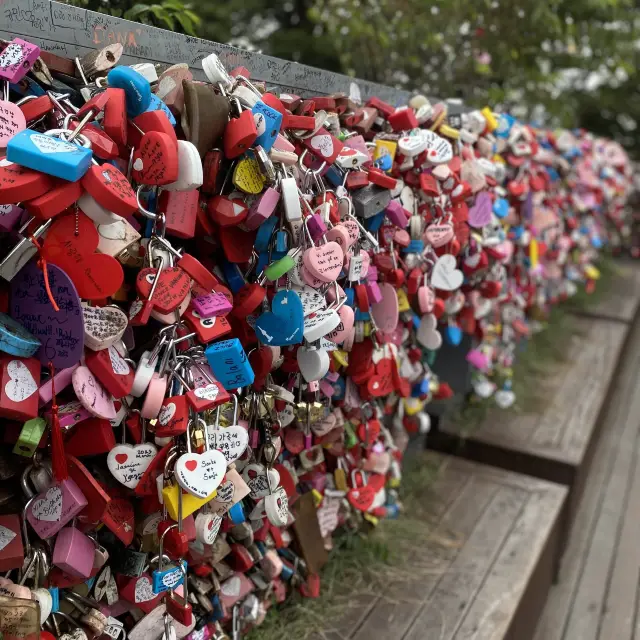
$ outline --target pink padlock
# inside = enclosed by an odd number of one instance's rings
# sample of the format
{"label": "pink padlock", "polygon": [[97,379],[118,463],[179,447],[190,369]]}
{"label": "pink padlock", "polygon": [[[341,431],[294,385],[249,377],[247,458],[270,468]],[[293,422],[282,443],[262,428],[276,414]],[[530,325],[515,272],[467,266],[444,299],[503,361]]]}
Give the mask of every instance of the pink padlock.
{"label": "pink padlock", "polygon": [[212,292],[207,294],[193,298],[191,303],[194,308],[200,317],[205,319],[213,317],[224,316],[228,315],[231,311],[233,307],[226,296],[221,293]]}
{"label": "pink padlock", "polygon": [[63,369],[56,372],[52,380],[50,377],[46,382],[41,385],[39,389],[39,399],[40,405],[46,404],[52,400],[52,383],[55,383],[56,392],[60,392],[71,384],[73,372],[79,365],[79,363],[69,368]]}
{"label": "pink padlock", "polygon": [[269,549],[259,563],[261,568],[269,580],[273,580],[281,574],[283,567],[283,563],[280,557],[276,551],[272,549]]}
{"label": "pink padlock", "polygon": [[409,223],[409,218],[408,213],[397,200],[391,200],[385,209],[385,214],[391,223],[400,228],[403,229],[407,227]]}
{"label": "pink padlock", "polygon": [[309,217],[306,222],[309,232],[315,243],[322,238],[327,232],[327,228],[325,224],[320,215],[315,213]]}
{"label": "pink padlock", "polygon": [[435,293],[431,287],[424,285],[418,288],[418,302],[420,310],[422,314],[431,313],[435,302]]}
{"label": "pink padlock", "polygon": [[242,225],[246,230],[251,231],[256,229],[268,218],[273,214],[280,200],[280,192],[270,186],[258,197],[254,201],[250,208],[247,216]]}
{"label": "pink padlock", "polygon": [[75,482],[70,478],[53,484],[45,491],[39,494],[29,503],[26,515],[28,521],[40,538],[47,539],[54,535],[76,516],[80,513],[87,504],[87,500]]}
{"label": "pink padlock", "polygon": [[31,591],[28,587],[13,583],[10,579],[6,578],[0,577],[0,595],[16,598],[31,599]]}
{"label": "pink padlock", "polygon": [[13,83],[17,83],[24,78],[40,55],[40,48],[36,45],[23,40],[19,38],[14,38],[6,47],[0,55],[0,78]]}
{"label": "pink padlock", "polygon": [[95,543],[87,536],[74,527],[66,527],[61,529],[56,538],[52,559],[53,564],[69,575],[85,578],[89,578],[93,568],[95,556]]}
{"label": "pink padlock", "polygon": [[[368,281],[365,286],[370,303],[379,303],[382,299],[382,294],[379,286],[376,281]],[[369,275],[367,280],[370,280]]]}

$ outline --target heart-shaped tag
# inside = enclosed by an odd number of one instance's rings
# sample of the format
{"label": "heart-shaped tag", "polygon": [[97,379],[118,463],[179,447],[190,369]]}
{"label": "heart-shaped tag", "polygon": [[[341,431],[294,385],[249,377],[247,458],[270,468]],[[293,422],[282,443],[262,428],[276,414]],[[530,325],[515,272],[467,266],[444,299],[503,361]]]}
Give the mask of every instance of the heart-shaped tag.
{"label": "heart-shaped tag", "polygon": [[157,594],[153,590],[152,582],[149,577],[144,576],[140,576],[135,583],[134,600],[135,603],[147,602],[157,597]]}
{"label": "heart-shaped tag", "polygon": [[35,519],[39,521],[54,522],[59,522],[62,514],[62,492],[60,486],[56,485],[49,489],[43,498],[34,501],[30,508],[32,514]]}
{"label": "heart-shaped tag", "polygon": [[516,398],[514,392],[510,390],[501,389],[494,394],[494,396],[496,403],[500,408],[505,409],[511,407],[514,403]]}
{"label": "heart-shaped tag", "polygon": [[326,301],[321,292],[309,286],[305,286],[301,287],[294,287],[293,289],[298,295],[303,307],[303,311],[305,316],[325,308],[326,306]]}
{"label": "heart-shaped tag", "polygon": [[442,344],[442,336],[437,330],[437,319],[433,314],[429,313],[422,317],[418,330],[416,334],[416,338],[421,345],[430,350],[436,350],[440,348]]}
{"label": "heart-shaped tag", "polygon": [[477,194],[474,205],[469,209],[468,216],[468,221],[469,225],[475,228],[480,228],[490,223],[492,211],[492,201],[490,195],[486,192],[481,192]]}
{"label": "heart-shaped tag", "polygon": [[27,366],[22,362],[18,360],[10,360],[6,369],[9,379],[5,384],[4,393],[12,402],[18,403],[22,402],[31,396],[37,391],[38,387],[34,378]]}
{"label": "heart-shaped tag", "polygon": [[343,251],[338,243],[331,241],[317,247],[311,247],[304,252],[303,261],[305,268],[315,277],[325,282],[334,282],[342,270],[344,255]]}
{"label": "heart-shaped tag", "polygon": [[347,499],[354,508],[360,511],[366,512],[372,506],[376,492],[373,486],[366,485],[365,486],[351,489],[347,492]]}
{"label": "heart-shaped tag", "polygon": [[60,311],[55,311],[46,292],[46,288],[43,273],[32,260],[11,281],[11,316],[42,343],[37,355],[42,365],[46,365],[51,361],[57,369],[69,368],[78,362],[83,352],[84,343],[83,321],[80,300],[73,283],[66,273],[55,265],[47,264],[48,286]]}
{"label": "heart-shaped tag", "polygon": [[273,298],[270,312],[263,313],[257,318],[255,327],[256,335],[261,342],[270,346],[283,346],[302,343],[304,323],[305,324],[303,307],[299,297],[293,290],[280,290]]}
{"label": "heart-shaped tag", "polygon": [[110,297],[121,287],[124,277],[122,266],[115,258],[107,255],[94,253],[99,243],[98,233],[92,221],[83,212],[77,215],[66,215],[56,218],[49,230],[43,246],[43,254],[47,261],[60,267],[71,279],[81,299],[98,300]]}
{"label": "heart-shaped tag", "polygon": [[82,311],[84,326],[85,345],[93,350],[98,350],[105,349],[113,345],[121,339],[128,324],[128,319],[126,314],[122,310],[117,307],[95,307],[83,306]]}
{"label": "heart-shaped tag", "polygon": [[334,152],[334,148],[333,141],[331,135],[327,134],[321,134],[313,137],[310,142],[311,147],[315,150],[320,152],[320,153],[324,158],[328,158],[332,156]]}
{"label": "heart-shaped tag", "polygon": [[344,305],[338,309],[338,313],[340,320],[340,322],[334,330],[325,335],[326,339],[337,344],[342,344],[347,339],[353,328],[355,320],[355,314],[353,309],[349,305]]}
{"label": "heart-shaped tag", "polygon": [[222,481],[227,467],[227,461],[223,453],[217,450],[208,450],[201,454],[189,453],[183,454],[175,463],[175,476],[178,483],[184,490],[199,498],[205,498],[215,491]]}
{"label": "heart-shaped tag", "polygon": [[157,454],[157,449],[152,443],[144,443],[133,446],[125,444],[119,445],[113,448],[109,453],[107,457],[107,465],[114,478],[128,488],[134,489]]}
{"label": "heart-shaped tag", "polygon": [[327,309],[308,316],[304,319],[304,337],[307,341],[312,343],[333,331],[337,328],[340,323],[340,317],[334,309]]}
{"label": "heart-shaped tag", "polygon": [[134,154],[133,160],[132,175],[137,183],[149,185],[165,185],[176,181],[178,177],[178,155],[175,143],[169,135],[156,131],[149,131],[142,136],[139,147]]}
{"label": "heart-shaped tag", "polygon": [[[177,309],[190,293],[191,281],[187,273],[178,267],[169,267],[162,270],[159,277],[160,279],[155,289],[153,299],[153,307],[163,314],[167,314]],[[150,294],[158,271],[153,268],[145,268],[140,271],[136,279],[136,289],[141,297],[148,299]]]}
{"label": "heart-shaped tag", "polygon": [[395,289],[390,283],[381,283],[380,288],[381,298],[380,302],[371,305],[371,313],[379,330],[384,333],[392,333],[398,324],[399,318],[399,306],[397,294]]}
{"label": "heart-shaped tag", "polygon": [[220,427],[209,430],[209,447],[221,451],[225,458],[228,465],[244,454],[249,442],[249,435],[248,430],[239,425],[232,425],[227,427]]}
{"label": "heart-shaped tag", "polygon": [[255,500],[262,498],[270,493],[269,484],[270,484],[272,492],[279,485],[280,479],[278,471],[274,469],[269,469],[269,482],[267,480],[267,469],[263,464],[253,463],[246,466],[241,475],[249,487],[251,497]]}
{"label": "heart-shaped tag", "polygon": [[309,349],[303,346],[297,350],[297,361],[301,373],[306,382],[310,382],[319,380],[325,376],[329,369],[330,361],[329,355],[325,349]]}
{"label": "heart-shaped tag", "polygon": [[74,390],[78,399],[82,404],[92,415],[109,420],[113,420],[116,416],[116,412],[113,399],[103,386],[86,366],[82,365],[74,370],[72,377],[72,382]]}
{"label": "heart-shaped tag", "polygon": [[464,277],[462,272],[456,268],[456,258],[452,255],[446,254],[438,258],[433,268],[433,272],[431,276],[431,284],[437,289],[452,291],[457,289],[462,285]]}
{"label": "heart-shaped tag", "polygon": [[446,244],[453,238],[454,234],[453,227],[449,224],[430,224],[425,233],[425,237],[430,244],[437,248]]}

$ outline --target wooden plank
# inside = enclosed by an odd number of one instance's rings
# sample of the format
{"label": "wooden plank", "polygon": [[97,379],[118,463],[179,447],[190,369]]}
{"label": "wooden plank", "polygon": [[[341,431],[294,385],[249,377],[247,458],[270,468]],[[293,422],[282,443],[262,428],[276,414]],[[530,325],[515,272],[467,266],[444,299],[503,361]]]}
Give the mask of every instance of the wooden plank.
{"label": "wooden plank", "polygon": [[461,428],[449,421],[442,421],[439,433],[430,434],[428,442],[430,447],[450,453],[456,453],[483,462],[531,474],[561,483],[571,484],[577,470],[584,460],[595,433],[601,406],[608,392],[628,329],[627,324],[591,318],[581,318],[576,322],[580,332],[572,338],[566,363],[559,367],[542,383],[550,394],[543,411],[517,414],[496,409],[490,412],[488,418],[463,441],[459,434]]}
{"label": "wooden plank", "polygon": [[[399,578],[392,582],[371,608],[366,618],[355,632],[348,636],[342,628],[342,636],[356,640],[431,640],[460,640],[465,636],[459,634],[468,612],[474,612],[484,606],[475,604],[479,594],[484,600],[492,590],[496,611],[491,623],[500,618],[504,624],[498,625],[505,634],[518,615],[539,615],[540,608],[523,612],[521,601],[536,568],[544,562],[550,565],[554,554],[552,531],[558,525],[567,493],[566,488],[538,479],[488,467],[456,458],[432,453],[433,459],[441,464],[441,472],[437,485],[452,487],[449,478],[465,477],[464,483],[455,482],[456,489],[445,502],[450,504],[435,521],[431,517],[425,527],[428,532],[406,573],[399,569]],[[498,588],[503,588],[505,577],[499,578],[502,572],[512,572],[517,576],[511,597],[499,602]],[[461,541],[459,545],[442,545],[442,537],[453,533]],[[545,595],[551,580],[551,573],[547,572],[547,583],[540,585],[540,594]],[[527,640],[531,635],[520,634],[518,640]],[[542,602],[540,596],[530,601]]]}
{"label": "wooden plank", "polygon": [[621,260],[614,263],[617,273],[612,279],[606,290],[596,303],[578,313],[583,315],[612,319],[630,323],[635,316],[640,302],[640,266],[637,262],[628,260]]}
{"label": "wooden plank", "polygon": [[[579,640],[596,637],[606,640],[610,638],[630,638],[635,621],[636,591],[640,561],[637,540],[638,467],[633,473],[634,458],[637,447],[638,423],[637,418],[640,407],[640,325],[633,327],[625,354],[620,364],[617,384],[613,387],[611,400],[603,417],[603,432],[595,452],[591,469],[577,513],[573,530],[562,565],[559,582],[552,589],[536,632],[535,640]],[[631,494],[624,496],[632,478]],[[621,526],[620,544],[615,543]],[[601,610],[606,611],[603,620],[599,621]],[[627,516],[619,515],[624,506]],[[603,625],[598,636],[598,629],[598,624]]]}

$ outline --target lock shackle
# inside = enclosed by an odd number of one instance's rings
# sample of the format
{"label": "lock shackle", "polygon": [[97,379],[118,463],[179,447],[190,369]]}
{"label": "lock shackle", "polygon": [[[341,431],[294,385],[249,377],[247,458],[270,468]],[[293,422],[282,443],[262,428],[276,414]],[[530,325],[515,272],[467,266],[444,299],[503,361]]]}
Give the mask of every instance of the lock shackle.
{"label": "lock shackle", "polygon": [[323,161],[319,168],[314,170],[304,165],[304,160],[309,152],[308,149],[305,148],[301,154],[298,159],[298,167],[300,171],[304,172],[304,177],[306,178],[311,175],[316,176],[320,176],[326,167],[328,162]]}
{"label": "lock shackle", "polygon": [[156,213],[152,212],[147,209],[141,204],[140,195],[145,190],[157,191],[157,187],[153,187],[148,185],[139,185],[136,191],[136,199],[138,207],[139,212],[145,217],[150,220],[156,220]]}

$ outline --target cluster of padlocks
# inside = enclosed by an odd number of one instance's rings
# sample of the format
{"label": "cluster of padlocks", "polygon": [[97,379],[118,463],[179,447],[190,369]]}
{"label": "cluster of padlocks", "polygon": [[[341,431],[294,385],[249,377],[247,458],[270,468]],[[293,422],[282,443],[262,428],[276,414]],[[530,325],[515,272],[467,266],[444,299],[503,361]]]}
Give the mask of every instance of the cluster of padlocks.
{"label": "cluster of padlocks", "polygon": [[214,53],[201,61],[208,82],[195,81],[189,66],[117,65],[123,47],[114,45],[79,60],[65,60],[17,37],[0,51],[0,76],[5,89],[0,109],[0,243],[0,412],[4,444],[0,459],[0,631],[6,640],[43,637],[76,640],[108,636],[130,640],[236,638],[262,621],[268,609],[294,591],[315,598],[334,531],[397,516],[402,454],[410,433],[428,430],[427,403],[451,397],[451,388],[428,367],[443,340],[454,346],[470,335],[475,393],[507,408],[514,400],[509,381],[497,387],[492,376],[510,371],[516,345],[534,329],[536,314],[598,279],[594,259],[603,244],[620,243],[627,232],[625,200],[632,182],[630,164],[620,146],[582,131],[553,132],[529,126],[487,108],[449,117],[446,105],[418,96],[399,108],[372,97],[364,106],[343,95],[310,98],[269,92],[243,68],[227,70]]}

